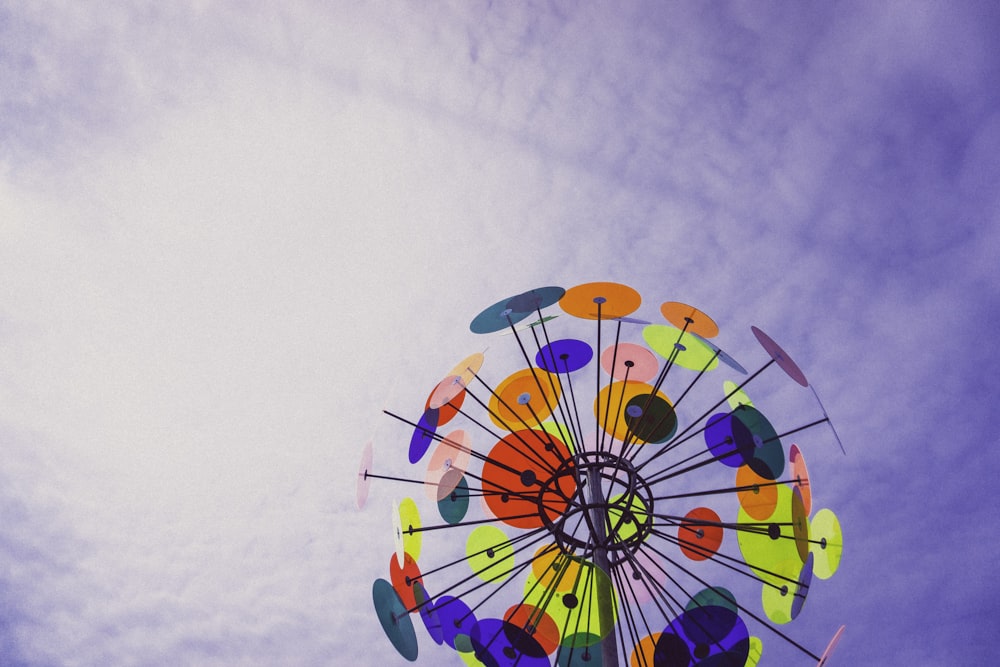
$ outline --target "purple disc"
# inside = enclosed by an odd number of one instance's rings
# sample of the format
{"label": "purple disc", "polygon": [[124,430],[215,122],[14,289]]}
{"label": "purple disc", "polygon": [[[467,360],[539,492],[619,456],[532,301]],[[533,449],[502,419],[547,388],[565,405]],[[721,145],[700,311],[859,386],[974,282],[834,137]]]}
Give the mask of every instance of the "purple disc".
{"label": "purple disc", "polygon": [[753,458],[753,442],[752,435],[744,423],[739,420],[731,413],[717,413],[709,418],[704,433],[704,438],[707,446],[714,456],[718,458],[721,463],[732,468],[738,468]]}
{"label": "purple disc", "polygon": [[410,441],[409,448],[409,459],[410,463],[416,463],[424,456],[433,440],[437,426],[440,410],[433,408],[426,409],[418,422]]}
{"label": "purple disc", "polygon": [[544,347],[537,353],[535,361],[538,366],[551,373],[571,373],[588,365],[593,357],[593,351],[590,345],[583,341],[575,339],[564,339],[555,341]]}
{"label": "purple disc", "polygon": [[427,592],[421,581],[416,581],[413,585],[414,596],[417,603],[420,616],[432,640],[439,645],[443,643],[443,634],[441,621],[434,607],[434,603]]}
{"label": "purple disc", "polygon": [[443,642],[452,648],[456,648],[455,643],[456,639],[462,636],[470,637],[473,628],[478,620],[467,605],[459,599],[452,596],[445,595],[438,598],[434,607],[441,624]]}
{"label": "purple disc", "polygon": [[811,551],[808,555],[799,575],[797,585],[795,589],[794,597],[791,608],[791,618],[794,620],[801,612],[811,584],[813,575],[813,569],[814,555]]}
{"label": "purple disc", "polygon": [[698,606],[683,612],[666,627],[656,643],[654,651],[654,664],[658,667],[688,667],[691,663],[697,664],[744,665],[749,653],[749,634],[746,625],[734,610],[724,606]]}

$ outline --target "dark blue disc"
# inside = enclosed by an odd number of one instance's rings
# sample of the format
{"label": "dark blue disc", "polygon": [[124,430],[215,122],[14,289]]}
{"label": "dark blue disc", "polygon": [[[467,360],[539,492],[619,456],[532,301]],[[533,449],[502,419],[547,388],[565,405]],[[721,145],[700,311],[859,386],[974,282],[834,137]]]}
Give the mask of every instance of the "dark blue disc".
{"label": "dark blue disc", "polygon": [[482,334],[488,334],[507,329],[542,309],[558,302],[566,291],[560,287],[544,287],[531,290],[514,296],[503,299],[480,312],[470,323],[470,329],[473,333]]}
{"label": "dark blue disc", "polygon": [[442,500],[438,501],[438,507],[441,517],[449,524],[454,525],[460,523],[464,518],[468,510],[470,496],[468,483],[464,475],[463,475],[454,489],[447,495]]}
{"label": "dark blue disc", "polygon": [[482,334],[488,334],[503,330],[521,321],[530,315],[532,311],[519,312],[510,308],[508,304],[512,297],[507,297],[483,310],[470,322],[470,329],[473,333]]}
{"label": "dark blue disc", "polygon": [[733,411],[732,416],[745,426],[749,438],[746,448],[750,454],[745,461],[755,473],[766,479],[777,480],[784,470],[785,464],[785,453],[781,442],[774,428],[766,417],[758,410],[752,406],[740,405]]}
{"label": "dark blue disc", "polygon": [[518,312],[532,313],[557,303],[565,293],[565,289],[555,286],[547,286],[549,287],[538,288],[527,291],[512,298],[508,302],[508,307]]}

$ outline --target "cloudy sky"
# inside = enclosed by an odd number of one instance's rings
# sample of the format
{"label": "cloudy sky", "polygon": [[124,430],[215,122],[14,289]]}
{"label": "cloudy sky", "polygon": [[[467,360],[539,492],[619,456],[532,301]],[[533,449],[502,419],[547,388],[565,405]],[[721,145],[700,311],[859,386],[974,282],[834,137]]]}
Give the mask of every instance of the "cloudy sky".
{"label": "cloudy sky", "polygon": [[[407,490],[376,484],[368,510],[354,511],[354,481],[361,444],[372,438],[387,469],[405,471],[406,431],[380,414],[384,406],[417,415],[430,389],[460,358],[511,339],[483,340],[467,331],[472,316],[499,299],[535,287],[611,280],[632,285],[644,296],[640,316],[655,320],[663,300],[692,302],[720,322],[719,342],[751,370],[767,361],[749,328],[761,326],[797,359],[824,400],[848,454],[822,429],[803,439],[820,502],[840,515],[847,541],[842,569],[822,586],[789,632],[818,652],[841,622],[848,627],[833,664],[980,665],[993,658],[997,594],[995,403],[1000,292],[1000,10],[991,2],[724,3],[253,2],[91,3],[0,0],[0,663],[20,666],[405,664],[382,635],[371,606],[371,581],[385,576],[392,542],[388,505]],[[816,404],[784,383],[772,396],[788,401],[793,418],[815,419]],[[762,664],[810,664],[769,637]],[[457,659],[420,630],[422,665]]]}

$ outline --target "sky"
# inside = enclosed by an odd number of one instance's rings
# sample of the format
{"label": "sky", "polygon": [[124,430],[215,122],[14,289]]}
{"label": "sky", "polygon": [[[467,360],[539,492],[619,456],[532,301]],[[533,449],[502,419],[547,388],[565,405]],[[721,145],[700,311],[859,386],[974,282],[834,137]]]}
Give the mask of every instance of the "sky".
{"label": "sky", "polygon": [[[492,379],[515,369],[502,349],[511,339],[475,337],[467,325],[484,307],[530,288],[608,281],[631,285],[644,297],[638,315],[654,321],[664,300],[694,304],[721,324],[718,343],[750,370],[768,360],[749,330],[760,326],[794,357],[820,395],[847,453],[821,428],[803,442],[820,502],[838,513],[846,534],[843,564],[788,629],[818,652],[841,623],[848,627],[831,664],[981,665],[990,661],[997,614],[995,479],[1000,470],[992,414],[1000,363],[995,334],[1000,318],[1000,45],[1000,9],[991,2],[594,2],[258,2],[88,3],[0,0],[0,662],[7,666],[406,664],[385,638],[372,609],[371,583],[386,572],[393,545],[389,505],[407,490],[377,483],[364,513],[354,509],[358,456],[370,438],[387,471],[409,473],[406,429],[381,414],[385,407],[418,416],[428,392],[458,360],[487,346]],[[769,372],[759,392],[789,426],[817,417],[812,394]],[[461,663],[419,629],[420,664]],[[765,644],[764,664],[810,664],[772,639]]]}

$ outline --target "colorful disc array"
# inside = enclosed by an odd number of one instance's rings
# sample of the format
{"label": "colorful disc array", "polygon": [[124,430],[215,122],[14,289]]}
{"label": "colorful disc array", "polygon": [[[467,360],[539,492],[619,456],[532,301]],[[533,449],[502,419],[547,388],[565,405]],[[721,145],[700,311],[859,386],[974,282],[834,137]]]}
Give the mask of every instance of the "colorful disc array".
{"label": "colorful disc array", "polygon": [[[371,442],[362,449],[356,493],[358,508],[364,507],[374,481],[419,485],[424,491],[392,504],[393,550],[386,573],[373,584],[374,611],[391,645],[405,660],[417,660],[417,627],[465,664],[491,667],[559,665],[666,667],[759,665],[769,641],[784,641],[802,654],[805,664],[826,664],[844,629],[838,629],[826,650],[816,653],[789,638],[783,626],[809,614],[805,604],[811,587],[838,571],[844,538],[837,515],[818,506],[801,444],[784,442],[790,432],[801,438],[829,417],[776,427],[748,394],[750,384],[773,363],[798,385],[810,387],[797,363],[757,326],[750,329],[769,361],[753,374],[713,341],[720,329],[710,316],[688,304],[669,300],[658,308],[664,322],[649,322],[634,316],[643,302],[637,290],[617,283],[593,282],[570,288],[542,287],[499,300],[471,319],[473,333],[513,335],[523,359],[520,367],[492,372],[483,353],[468,355],[431,387],[424,404],[402,416],[387,412],[407,429],[396,442],[382,444],[399,465],[416,467],[413,477],[382,474],[374,467]],[[693,405],[708,393],[697,383],[723,370],[713,406]],[[570,316],[567,322],[590,335],[558,336],[553,307]]]}

